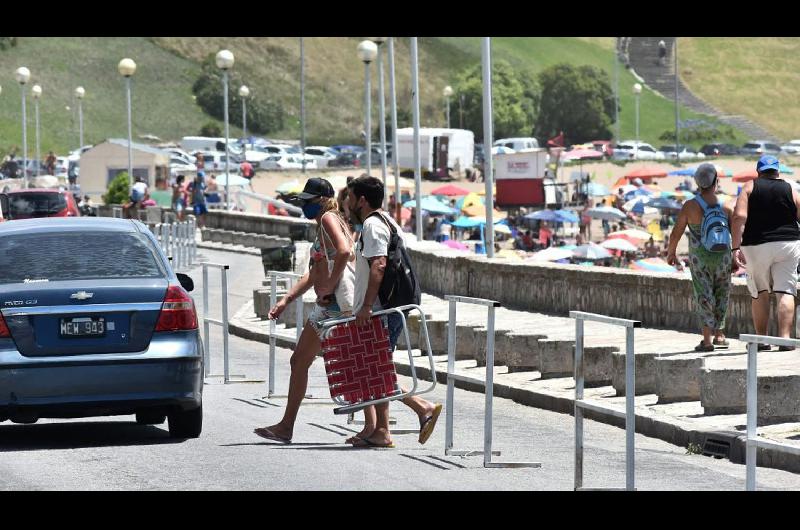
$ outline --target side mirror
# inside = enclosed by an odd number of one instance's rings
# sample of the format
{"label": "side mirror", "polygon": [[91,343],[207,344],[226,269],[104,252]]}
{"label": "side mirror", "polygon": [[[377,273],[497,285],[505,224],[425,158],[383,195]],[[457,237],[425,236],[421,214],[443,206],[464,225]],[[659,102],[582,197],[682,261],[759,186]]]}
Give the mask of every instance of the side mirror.
{"label": "side mirror", "polygon": [[0,220],[10,220],[9,209],[9,200],[7,194],[0,194]]}
{"label": "side mirror", "polygon": [[177,278],[184,289],[188,292],[194,291],[194,284],[192,278],[187,275],[183,273],[177,273]]}

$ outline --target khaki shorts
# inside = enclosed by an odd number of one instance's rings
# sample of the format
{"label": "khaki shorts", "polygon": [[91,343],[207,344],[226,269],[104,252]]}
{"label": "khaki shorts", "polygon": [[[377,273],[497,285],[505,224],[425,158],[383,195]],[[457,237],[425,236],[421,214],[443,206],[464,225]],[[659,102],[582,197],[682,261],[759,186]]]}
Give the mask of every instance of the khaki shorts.
{"label": "khaki shorts", "polygon": [[750,246],[742,246],[741,249],[746,260],[747,278],[747,286],[752,298],[758,298],[760,292],[773,292],[797,295],[797,268],[800,257],[800,241],[779,241]]}

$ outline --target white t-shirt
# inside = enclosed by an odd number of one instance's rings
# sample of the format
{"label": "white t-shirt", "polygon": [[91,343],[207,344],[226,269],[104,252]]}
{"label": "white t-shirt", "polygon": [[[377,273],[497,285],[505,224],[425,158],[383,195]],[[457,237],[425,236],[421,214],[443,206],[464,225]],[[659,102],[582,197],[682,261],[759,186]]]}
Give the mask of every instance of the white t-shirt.
{"label": "white t-shirt", "polygon": [[147,183],[140,181],[139,182],[135,182],[132,187],[133,189],[134,190],[141,194],[142,198],[146,194],[148,187]]}
{"label": "white t-shirt", "polygon": [[[391,233],[386,223],[375,214],[364,221],[359,243],[356,243],[356,260],[354,306],[354,314],[362,308],[369,282],[370,269],[369,258],[388,256],[388,249]],[[381,211],[379,215],[388,220],[394,227],[400,237],[400,244],[403,245],[402,230],[395,221]],[[374,310],[380,305],[380,299],[376,295]]]}

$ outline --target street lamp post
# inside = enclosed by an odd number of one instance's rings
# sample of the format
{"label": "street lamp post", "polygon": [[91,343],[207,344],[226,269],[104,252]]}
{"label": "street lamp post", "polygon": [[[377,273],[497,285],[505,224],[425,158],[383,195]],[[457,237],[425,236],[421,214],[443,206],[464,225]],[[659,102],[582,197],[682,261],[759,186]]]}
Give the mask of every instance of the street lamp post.
{"label": "street lamp post", "polygon": [[34,84],[31,90],[34,99],[35,113],[35,137],[36,169],[36,176],[39,177],[40,173],[41,158],[40,153],[40,131],[39,108],[39,99],[42,93],[42,89],[40,85]]}
{"label": "street lamp post", "polygon": [[230,162],[229,139],[228,93],[228,70],[234,66],[234,54],[228,50],[221,50],[216,55],[216,64],[223,72],[224,104],[225,140],[225,151],[226,155],[225,170],[226,175],[225,188],[225,203],[226,211],[230,209],[229,183],[230,181]]}
{"label": "street lamp post", "polygon": [[306,155],[305,151],[306,145],[306,141],[305,106],[305,65],[304,42],[304,38],[300,37],[300,42],[300,108],[301,134],[301,149],[302,172],[305,176],[306,170]]}
{"label": "street lamp post", "polygon": [[371,103],[370,64],[376,57],[378,53],[378,49],[376,44],[369,40],[364,40],[358,45],[357,50],[358,57],[365,65],[365,138],[367,175],[371,175]]}
{"label": "street lamp post", "polygon": [[118,64],[118,70],[121,75],[125,77],[126,81],[127,114],[128,128],[128,166],[129,186],[132,186],[133,181],[132,166],[132,135],[131,90],[131,78],[136,70],[136,64],[131,58],[123,58]]}
{"label": "street lamp post", "polygon": [[453,90],[451,86],[444,86],[443,93],[446,100],[446,118],[447,128],[450,128],[450,98],[453,94]]}
{"label": "street lamp post", "polygon": [[246,98],[249,97],[250,91],[246,85],[242,85],[239,89],[238,93],[242,101],[242,114],[243,132],[243,136],[246,142],[247,137],[246,122]]}
{"label": "street lamp post", "polygon": [[379,114],[380,118],[379,127],[381,166],[382,179],[384,186],[384,197],[383,206],[385,210],[388,204],[387,177],[386,139],[385,120],[384,74],[382,45],[387,39],[387,37],[373,37],[372,40],[377,46],[377,60],[379,76]]}
{"label": "street lamp post", "polygon": [[392,142],[393,160],[393,167],[395,182],[395,191],[396,205],[395,212],[397,224],[401,224],[401,211],[402,205],[399,180],[398,146],[397,131],[397,111],[395,81],[394,50],[394,43],[393,38],[389,37],[388,42],[389,79],[390,89],[391,111]]}
{"label": "street lamp post", "polygon": [[633,92],[635,96],[635,130],[636,138],[635,153],[634,158],[638,160],[639,134],[639,102],[640,96],[642,89],[642,85],[636,82],[633,86]]}
{"label": "street lamp post", "polygon": [[24,67],[19,67],[15,72],[15,79],[21,84],[22,108],[22,132],[23,154],[23,167],[24,187],[28,188],[27,163],[27,138],[26,115],[26,100],[25,85],[30,78],[30,72],[28,68]]}
{"label": "street lamp post", "polygon": [[84,143],[83,127],[82,106],[82,100],[85,95],[85,91],[83,87],[79,86],[75,90],[74,94],[78,101],[79,130],[79,149],[83,147]]}
{"label": "street lamp post", "polygon": [[464,128],[463,119],[464,94],[463,93],[459,95],[459,120],[460,128],[462,129]]}
{"label": "street lamp post", "polygon": [[483,105],[483,115],[484,147],[489,150],[486,154],[485,174],[484,178],[486,191],[485,196],[486,200],[485,211],[486,222],[485,227],[485,253],[488,258],[494,257],[494,239],[493,216],[494,201],[493,196],[493,161],[491,151],[491,147],[493,140],[493,119],[491,65],[491,38],[485,37],[482,44]]}
{"label": "street lamp post", "polygon": [[423,235],[421,209],[421,171],[420,148],[420,140],[419,99],[419,92],[418,43],[416,37],[411,37],[410,42],[412,89],[413,138],[414,171],[415,179],[416,207],[416,233],[418,241],[423,241]]}

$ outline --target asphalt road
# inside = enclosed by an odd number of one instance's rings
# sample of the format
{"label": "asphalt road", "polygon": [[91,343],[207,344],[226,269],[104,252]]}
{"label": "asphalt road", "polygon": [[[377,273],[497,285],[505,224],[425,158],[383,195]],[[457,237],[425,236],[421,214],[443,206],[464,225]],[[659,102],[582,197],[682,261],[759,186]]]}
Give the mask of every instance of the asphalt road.
{"label": "asphalt road", "polygon": [[[481,456],[457,457],[444,455],[444,412],[428,444],[419,446],[416,434],[395,434],[396,449],[354,450],[342,442],[360,427],[346,424],[346,417],[334,416],[320,359],[313,364],[308,391],[317,399],[308,400],[301,409],[292,445],[273,444],[251,433],[254,427],[272,424],[280,419],[285,399],[267,399],[265,382],[238,382],[224,386],[220,377],[210,377],[204,391],[204,432],[198,440],[172,441],[165,426],[137,426],[132,416],[62,420],[41,420],[35,425],[0,424],[0,490],[492,490],[571,490],[573,486],[573,417],[530,407],[495,397],[493,449],[503,452],[496,461],[540,461],[542,468],[484,469]],[[744,490],[745,467],[725,460],[686,454],[685,448],[636,435],[636,485],[638,490]],[[585,421],[585,487],[622,487],[625,483],[624,430],[596,422]],[[200,250],[205,260],[230,264],[230,314],[247,301],[264,276],[259,257]],[[483,394],[455,389],[455,449],[481,450],[483,440]],[[262,381],[266,376],[267,345],[230,336],[231,374]],[[760,467],[758,474],[759,489],[799,489],[800,475]],[[282,396],[287,391],[289,350],[279,349],[276,391]],[[394,403],[391,410],[399,429],[416,429],[416,417],[400,403]],[[212,329],[212,374],[222,373],[220,328]],[[201,311],[202,276],[199,266],[189,273],[196,281],[195,299]],[[219,305],[219,280],[210,281],[211,308]],[[431,400],[443,403],[446,389],[440,385],[429,395]]]}

